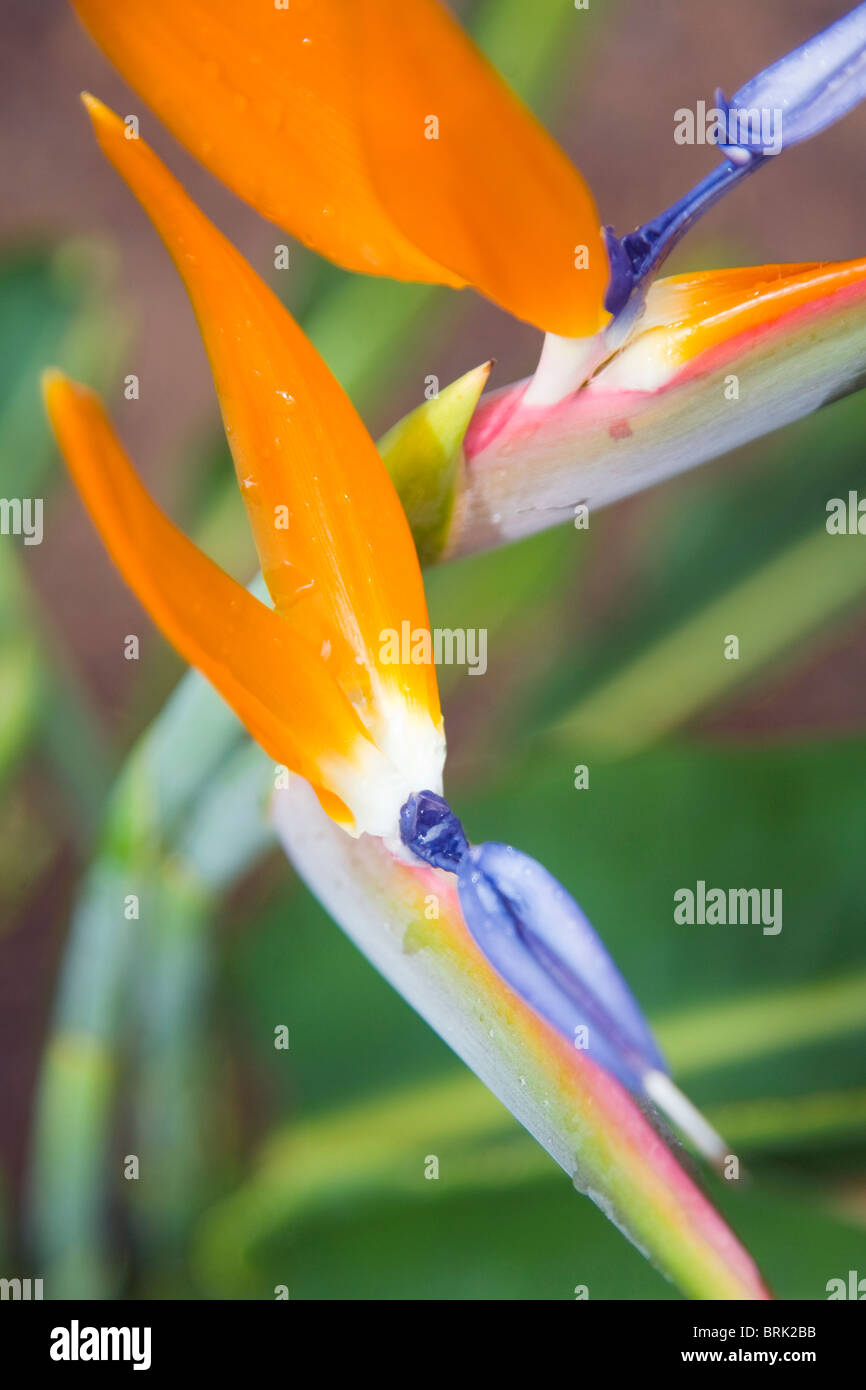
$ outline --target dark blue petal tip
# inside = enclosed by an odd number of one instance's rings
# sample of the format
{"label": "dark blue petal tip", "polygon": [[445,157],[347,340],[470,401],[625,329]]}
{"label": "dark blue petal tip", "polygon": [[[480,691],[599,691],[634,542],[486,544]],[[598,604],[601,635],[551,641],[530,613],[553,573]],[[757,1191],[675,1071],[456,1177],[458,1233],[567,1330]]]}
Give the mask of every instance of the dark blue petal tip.
{"label": "dark blue petal tip", "polygon": [[432,866],[446,871],[455,872],[468,849],[468,843],[460,822],[451,810],[444,798],[427,789],[409,797],[400,812],[400,833],[402,842],[420,858]]}

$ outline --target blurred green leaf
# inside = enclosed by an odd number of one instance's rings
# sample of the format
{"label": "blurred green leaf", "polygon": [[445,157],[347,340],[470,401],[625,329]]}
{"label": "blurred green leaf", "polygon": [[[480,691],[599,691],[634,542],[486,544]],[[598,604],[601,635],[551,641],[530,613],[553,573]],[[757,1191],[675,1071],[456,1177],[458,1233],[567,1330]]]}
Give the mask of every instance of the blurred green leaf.
{"label": "blurred green leaf", "polygon": [[[772,560],[627,663],[624,669],[584,697],[573,710],[554,724],[548,735],[564,748],[590,742],[598,749],[627,754],[653,743],[745,681],[815,631],[821,629],[866,595],[866,573],[856,536],[831,536],[823,528]],[[738,641],[738,655],[732,659],[725,651],[730,635]]]}
{"label": "blurred green leaf", "polygon": [[[809,641],[822,640],[854,604],[862,603],[864,586],[856,538],[826,534],[827,501],[860,486],[866,398],[861,392],[720,463],[666,483],[638,503],[628,596],[575,641],[575,625],[564,616],[553,638],[550,662],[540,675],[538,698],[522,716],[533,727],[548,720],[560,724],[566,740],[585,723],[608,741],[611,753],[647,745],[739,685],[777,665]],[[612,517],[601,513],[588,534],[592,560],[602,562]],[[728,633],[740,636],[740,660],[724,660],[723,643]]]}
{"label": "blurred green leaf", "polygon": [[[104,380],[123,338],[120,315],[112,301],[112,258],[104,246],[71,242],[55,251],[30,251],[6,259],[0,267],[0,493],[7,497],[41,497],[46,514],[55,488],[45,482],[56,449],[43,411],[39,383],[41,370],[50,360],[75,376]],[[108,765],[100,733],[82,693],[47,636],[45,623],[26,591],[27,562],[34,557],[23,545],[13,553],[11,540],[4,546],[0,568],[0,639],[3,651],[2,726],[0,730],[0,777],[12,769],[41,725],[44,747],[77,804],[76,824],[83,830],[94,823],[108,788]]]}
{"label": "blurred green leaf", "polygon": [[[288,1284],[291,1297],[395,1298],[570,1298],[576,1283],[590,1283],[590,1297],[674,1297],[673,1291],[624,1244],[607,1246],[609,1228],[587,1202],[576,1205],[562,1174],[475,1078],[464,1073],[290,1127],[267,1142],[250,1180],[204,1216],[196,1245],[196,1270],[204,1288],[215,1297],[270,1297],[276,1284]],[[817,1297],[854,1247],[858,1234],[795,1195],[745,1189],[726,1196],[731,1219],[744,1221],[782,1297]],[[836,1128],[843,1107],[862,1132],[866,1119],[862,1091],[853,1096],[810,1097],[788,1116],[795,1126],[789,1138]],[[759,1109],[736,1106],[714,1112],[712,1119],[727,1118],[735,1141],[776,1139],[782,1107],[769,1105],[763,1121]],[[797,1211],[799,1257],[792,1266],[766,1231],[775,1233],[781,1212]],[[437,1247],[433,1264],[427,1258],[432,1243]],[[353,1272],[348,1265],[349,1250],[357,1262]]]}

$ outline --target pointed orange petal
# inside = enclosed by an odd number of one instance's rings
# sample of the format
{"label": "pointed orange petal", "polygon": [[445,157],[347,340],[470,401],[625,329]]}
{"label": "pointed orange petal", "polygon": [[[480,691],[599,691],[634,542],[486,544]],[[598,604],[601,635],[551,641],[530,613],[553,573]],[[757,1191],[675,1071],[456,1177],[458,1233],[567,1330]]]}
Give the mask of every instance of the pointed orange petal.
{"label": "pointed orange petal", "polygon": [[[102,150],[144,206],[171,253],[190,295],[209,355],[227,434],[265,578],[279,613],[318,649],[378,745],[387,751],[406,706],[427,733],[441,721],[434,667],[380,659],[384,631],[428,629],[423,583],[409,527],[395,491],[373,443],[345,393],[277,298],[205,217],[142,139],[127,139],[123,122],[93,97],[85,98]],[[384,690],[392,695],[387,718],[381,699]]]}
{"label": "pointed orange petal", "polygon": [[592,334],[608,320],[601,303],[609,271],[592,197],[578,172],[524,105],[510,91],[438,0],[413,0],[410,17],[398,0],[292,0],[289,9],[221,0],[72,0],[93,38],[184,144],[208,167],[253,206],[332,259],[351,269],[455,285],[468,282],[518,317],[566,337]]}
{"label": "pointed orange petal", "polygon": [[101,403],[94,393],[53,371],[44,374],[45,403],[58,443],[82,498],[117,567],[161,630],[178,651],[210,680],[270,756],[311,781],[328,812],[344,823],[352,816],[333,792],[341,764],[364,760],[366,739],[354,711],[327,673],[326,666],[297,633],[208,558],[157,507],[141,483],[115,435]]}
{"label": "pointed orange petal", "polygon": [[513,314],[557,335],[576,337],[594,334],[610,319],[602,305],[609,269],[593,198],[579,173],[525,106],[516,98],[438,0],[414,0],[409,15],[393,0],[363,0],[350,6],[359,38],[357,69],[364,148],[382,203],[409,239]]}
{"label": "pointed orange petal", "polygon": [[459,279],[411,244],[393,223],[377,197],[366,168],[352,99],[345,10],[325,0],[292,0],[289,8],[279,9],[269,0],[244,3],[228,0],[72,0],[75,10],[95,41],[177,137],[212,172],[260,212],[327,257],[349,269],[401,279],[460,285]]}
{"label": "pointed orange petal", "polygon": [[[653,386],[657,372],[666,377],[695,363],[706,369],[707,359],[702,355],[715,348],[729,353],[766,334],[783,318],[813,310],[821,301],[862,285],[866,271],[866,259],[843,262],[777,264],[687,273],[659,280],[648,291],[646,310],[626,351],[633,358],[640,349]],[[630,364],[623,353],[623,370]]]}

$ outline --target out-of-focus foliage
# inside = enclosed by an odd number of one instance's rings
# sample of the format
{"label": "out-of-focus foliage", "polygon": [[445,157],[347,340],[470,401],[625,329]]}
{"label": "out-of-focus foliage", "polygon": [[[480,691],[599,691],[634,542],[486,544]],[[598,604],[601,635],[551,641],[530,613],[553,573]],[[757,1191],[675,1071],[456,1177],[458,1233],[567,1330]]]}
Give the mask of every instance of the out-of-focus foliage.
{"label": "out-of-focus foliage", "polygon": [[[38,376],[47,359],[59,361],[69,370],[103,381],[124,332],[114,293],[111,252],[103,246],[70,243],[56,251],[11,251],[0,263],[0,497],[41,499],[57,489],[54,446],[41,407]],[[76,803],[82,829],[100,814],[109,774],[99,732],[62,657],[49,620],[43,617],[26,581],[27,562],[36,552],[11,535],[0,550],[0,787],[38,738]],[[17,860],[27,835],[13,836],[14,846],[7,868],[18,884],[26,880],[26,867]],[[8,823],[15,823],[19,814],[13,802],[4,807]],[[64,722],[63,736],[55,737],[60,714]]]}

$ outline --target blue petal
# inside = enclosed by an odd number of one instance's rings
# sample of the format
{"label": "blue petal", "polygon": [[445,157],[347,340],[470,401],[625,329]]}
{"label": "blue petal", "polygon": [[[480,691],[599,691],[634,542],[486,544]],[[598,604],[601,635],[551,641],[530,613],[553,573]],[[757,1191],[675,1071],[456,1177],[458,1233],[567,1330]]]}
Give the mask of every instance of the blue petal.
{"label": "blue petal", "polygon": [[[762,132],[759,118],[757,134],[718,148],[728,157],[693,189],[664,212],[620,239],[609,226],[604,232],[611,273],[604,305],[615,318],[620,339],[640,313],[646,288],[670,252],[698,218],[741,181],[766,163],[773,155],[815,135],[845,115],[866,96],[866,2],[862,4],[746,83],[728,103],[719,93],[716,100],[721,109],[770,114],[773,122]],[[761,134],[774,136],[772,144],[762,143]]]}
{"label": "blue petal", "polygon": [[863,3],[792,52],[767,68],[740,88],[728,104],[730,108],[781,112],[781,146],[787,148],[813,136],[843,117],[866,96],[866,3]]}
{"label": "blue petal", "polygon": [[466,924],[487,958],[515,991],[573,1043],[579,1029],[586,1029],[587,1054],[630,1089],[640,1091],[646,1071],[668,1069],[640,1009],[596,932],[572,897],[552,875],[532,858],[504,844],[488,843],[469,850],[458,869],[458,892]]}

